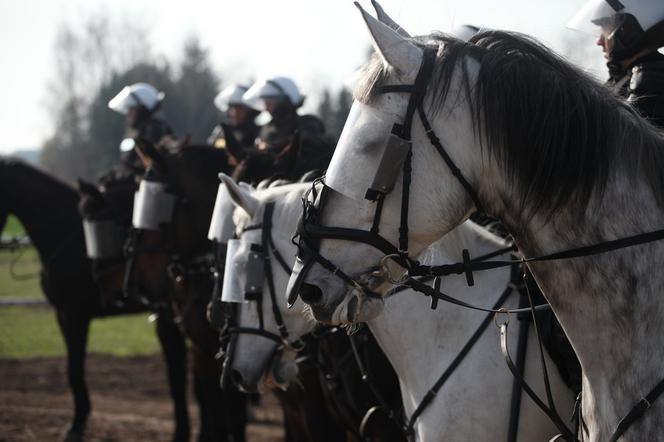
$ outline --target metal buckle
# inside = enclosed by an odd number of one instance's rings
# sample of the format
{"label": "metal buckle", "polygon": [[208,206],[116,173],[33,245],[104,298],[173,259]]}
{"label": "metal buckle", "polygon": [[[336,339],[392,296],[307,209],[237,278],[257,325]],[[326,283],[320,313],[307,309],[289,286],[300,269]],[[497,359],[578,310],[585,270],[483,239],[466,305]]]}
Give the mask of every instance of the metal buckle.
{"label": "metal buckle", "polygon": [[410,277],[408,270],[404,269],[406,271],[397,277],[393,277],[393,276],[387,262],[388,259],[400,258],[400,254],[390,254],[384,256],[379,263],[379,275],[385,279],[389,282],[394,285],[403,285]]}
{"label": "metal buckle", "polygon": [[[510,319],[510,313],[508,309],[504,308],[499,308],[494,315],[494,324],[500,329],[504,326],[505,326],[509,325]],[[500,323],[498,321],[498,316],[502,314],[506,316],[506,320]]]}

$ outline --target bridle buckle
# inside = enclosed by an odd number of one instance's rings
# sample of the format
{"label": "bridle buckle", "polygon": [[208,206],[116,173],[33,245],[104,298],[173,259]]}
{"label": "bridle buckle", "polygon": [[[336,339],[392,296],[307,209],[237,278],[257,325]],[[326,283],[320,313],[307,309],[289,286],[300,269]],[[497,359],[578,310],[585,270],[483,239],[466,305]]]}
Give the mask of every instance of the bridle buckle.
{"label": "bridle buckle", "polygon": [[[495,324],[497,328],[502,329],[503,326],[505,326],[509,325],[510,319],[510,313],[508,309],[504,308],[499,308],[495,314],[494,315],[494,324]],[[502,322],[499,322],[499,315],[502,315],[500,314],[505,315],[506,319]]]}
{"label": "bridle buckle", "polygon": [[399,254],[395,253],[386,255],[380,260],[378,273],[381,277],[389,282],[394,285],[402,285],[410,279],[409,273],[407,269],[400,275],[395,277],[392,270],[389,265],[388,260],[395,261],[395,258],[400,258]]}

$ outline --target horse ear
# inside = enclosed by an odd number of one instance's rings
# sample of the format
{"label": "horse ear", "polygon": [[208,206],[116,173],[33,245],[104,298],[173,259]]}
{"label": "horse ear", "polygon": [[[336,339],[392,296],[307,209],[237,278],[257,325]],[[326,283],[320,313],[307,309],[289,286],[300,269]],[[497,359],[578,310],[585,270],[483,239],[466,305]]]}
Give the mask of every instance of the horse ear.
{"label": "horse ear", "polygon": [[394,69],[405,81],[409,80],[414,81],[420,66],[423,54],[422,50],[406,38],[402,36],[387,25],[380,22],[368,13],[356,2],[354,3],[360,11],[371,35],[374,48],[381,56],[386,63]]}
{"label": "horse ear", "polygon": [[103,199],[103,196],[99,190],[95,185],[84,180],[78,177],[78,188],[80,196],[87,196],[99,200]]}
{"label": "horse ear", "polygon": [[410,38],[409,33],[398,24],[386,13],[382,7],[376,0],[372,0],[371,2],[376,12],[377,17],[379,21],[388,26],[396,32],[401,36],[405,38]]}
{"label": "horse ear", "polygon": [[236,206],[241,208],[252,217],[255,215],[259,204],[259,201],[251,195],[251,191],[245,187],[241,187],[228,175],[221,173],[219,175],[220,180],[225,184],[231,198],[233,202]]}
{"label": "horse ear", "polygon": [[145,139],[136,139],[135,150],[140,159],[146,168],[151,168],[156,171],[163,168],[164,162],[163,153],[149,141]]}

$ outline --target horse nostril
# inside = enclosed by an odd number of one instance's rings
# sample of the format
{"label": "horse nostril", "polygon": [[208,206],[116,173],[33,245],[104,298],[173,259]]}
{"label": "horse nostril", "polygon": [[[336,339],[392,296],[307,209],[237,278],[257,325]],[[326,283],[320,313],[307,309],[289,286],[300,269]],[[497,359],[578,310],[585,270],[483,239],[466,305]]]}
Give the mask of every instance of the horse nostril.
{"label": "horse nostril", "polygon": [[300,289],[300,295],[303,301],[308,304],[314,304],[319,302],[322,298],[322,290],[318,286],[306,283],[303,283]]}

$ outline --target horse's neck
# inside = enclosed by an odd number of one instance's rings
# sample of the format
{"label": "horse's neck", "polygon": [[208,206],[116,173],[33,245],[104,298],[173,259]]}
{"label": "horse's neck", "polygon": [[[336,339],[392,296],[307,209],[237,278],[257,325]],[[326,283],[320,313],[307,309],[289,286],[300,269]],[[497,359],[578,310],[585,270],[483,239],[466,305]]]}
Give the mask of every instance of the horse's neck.
{"label": "horse's neck", "polygon": [[[664,333],[664,299],[661,295],[664,279],[661,264],[664,259],[664,242],[659,242],[627,248],[589,257],[530,264],[530,268],[564,328],[580,360],[584,372],[583,399],[584,413],[591,429],[591,440],[607,440],[620,419],[664,377],[664,348],[661,344],[661,337]],[[543,228],[536,218],[524,229],[514,229],[516,242],[525,255],[530,257],[626,237],[664,228],[664,213],[657,205],[646,183],[636,184],[613,178],[609,182],[602,205],[589,205],[583,222],[576,221],[561,209],[552,221]],[[659,437],[654,430],[658,424],[661,431],[664,398],[659,400],[656,411],[650,410],[628,433],[629,440],[653,440]]]}
{"label": "horse's neck", "polygon": [[27,232],[31,240],[43,258],[47,257],[59,247],[67,238],[77,235],[82,229],[77,207],[78,198],[76,192],[62,183],[24,165],[5,167],[0,185],[0,195],[9,212],[17,217]]}
{"label": "horse's neck", "polygon": [[[458,307],[442,302],[435,311],[430,310],[429,300],[418,293],[409,290],[393,296],[387,300],[382,314],[368,324],[401,380],[406,411],[410,414],[424,395],[428,391],[457,355],[484,318],[484,313]],[[442,290],[466,301],[489,305],[495,302],[509,283],[510,273],[509,269],[481,274],[474,287],[468,287],[464,276],[445,277]],[[464,240],[472,255],[484,254],[491,246],[474,231],[456,232],[468,237]],[[440,250],[435,255],[438,263],[455,261],[460,257],[448,255],[444,252],[446,245],[444,240],[434,246]],[[499,356],[495,340],[485,340],[475,345],[480,346],[489,345],[493,347],[473,352]],[[467,225],[459,229],[470,229]],[[474,236],[474,241],[467,240]]]}

